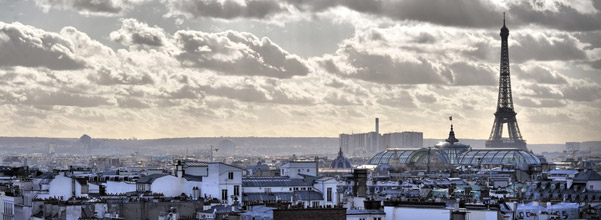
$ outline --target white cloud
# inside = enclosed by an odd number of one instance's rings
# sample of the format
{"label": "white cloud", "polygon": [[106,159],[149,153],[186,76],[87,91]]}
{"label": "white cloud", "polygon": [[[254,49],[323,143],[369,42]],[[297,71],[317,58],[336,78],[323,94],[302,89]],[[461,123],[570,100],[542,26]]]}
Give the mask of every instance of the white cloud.
{"label": "white cloud", "polygon": [[122,24],[120,29],[116,31],[110,32],[110,39],[113,41],[119,42],[126,46],[139,45],[155,47],[160,46],[164,46],[168,40],[162,28],[156,27],[158,26],[151,27],[146,24],[142,22],[139,22],[135,19],[130,18],[128,19],[121,19]]}
{"label": "white cloud", "polygon": [[225,74],[238,75],[249,75],[266,76],[278,78],[288,78],[298,75],[306,75],[310,71],[301,58],[287,52],[267,38],[260,39],[251,34],[232,31],[217,33],[210,33],[195,31],[179,31],[174,34],[177,47],[181,51],[175,56],[181,61],[184,66],[217,71]]}
{"label": "white cloud", "polygon": [[0,22],[0,66],[16,66],[39,67],[44,67],[52,69],[79,69],[84,67],[86,63],[82,57],[78,56],[75,52],[75,45],[68,39],[58,34],[45,32],[39,29],[19,23],[8,24]]}

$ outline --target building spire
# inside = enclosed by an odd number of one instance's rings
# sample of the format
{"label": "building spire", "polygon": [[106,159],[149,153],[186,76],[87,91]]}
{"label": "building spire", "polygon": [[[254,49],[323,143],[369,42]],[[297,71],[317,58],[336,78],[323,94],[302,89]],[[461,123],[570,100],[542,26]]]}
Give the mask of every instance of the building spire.
{"label": "building spire", "polygon": [[505,26],[505,12],[503,12],[503,26]]}
{"label": "building spire", "polygon": [[450,116],[449,119],[451,121],[451,125],[450,129],[449,136],[445,141],[451,144],[452,145],[457,142],[458,142],[460,141],[455,138],[455,134],[453,128],[452,120],[452,116]]}

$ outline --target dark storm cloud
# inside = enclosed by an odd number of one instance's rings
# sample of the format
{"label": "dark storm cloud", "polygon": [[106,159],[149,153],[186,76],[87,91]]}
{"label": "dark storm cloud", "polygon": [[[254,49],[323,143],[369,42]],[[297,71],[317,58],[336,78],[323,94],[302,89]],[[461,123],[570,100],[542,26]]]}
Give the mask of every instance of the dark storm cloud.
{"label": "dark storm cloud", "polygon": [[67,39],[55,33],[51,33],[40,30],[30,26],[26,26],[19,23],[8,24],[0,22],[0,66],[15,66],[38,67],[44,67],[57,70],[78,69],[85,67],[85,62],[74,53],[74,45]]}
{"label": "dark storm cloud", "polygon": [[310,71],[300,57],[287,52],[267,38],[260,39],[251,34],[232,31],[217,33],[209,33],[194,31],[177,31],[174,37],[181,52],[175,56],[181,61],[184,66],[215,70],[224,74],[235,75],[248,75],[265,76],[279,78],[288,78],[298,75],[305,75]]}

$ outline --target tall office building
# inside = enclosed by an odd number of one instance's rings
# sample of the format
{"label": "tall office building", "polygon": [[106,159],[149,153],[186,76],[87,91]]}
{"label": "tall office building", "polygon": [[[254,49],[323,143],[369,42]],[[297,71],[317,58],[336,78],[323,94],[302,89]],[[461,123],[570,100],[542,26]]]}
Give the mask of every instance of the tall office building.
{"label": "tall office building", "polygon": [[419,148],[423,147],[423,132],[416,132],[410,131],[412,132],[402,132],[388,133],[383,135],[384,147],[387,148]]}

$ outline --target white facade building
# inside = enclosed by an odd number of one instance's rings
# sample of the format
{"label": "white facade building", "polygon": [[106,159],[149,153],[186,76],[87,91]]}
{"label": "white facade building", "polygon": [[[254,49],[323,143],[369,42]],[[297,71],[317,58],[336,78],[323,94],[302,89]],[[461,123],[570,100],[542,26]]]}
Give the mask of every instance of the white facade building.
{"label": "white facade building", "polygon": [[[216,198],[227,204],[232,204],[236,201],[241,201],[242,191],[242,174],[243,169],[235,166],[217,162],[205,163],[190,162],[188,163],[179,163],[176,168],[174,175],[162,174],[155,174],[143,177],[138,180],[136,186],[136,190],[141,192],[148,191],[155,193],[161,193],[165,196],[170,197],[178,196],[184,194],[188,196],[194,197],[195,189],[199,190],[198,194],[202,197],[212,198]],[[122,188],[125,186],[113,184],[114,185]],[[109,191],[107,184],[107,191]]]}
{"label": "white facade building", "polygon": [[318,175],[318,167],[317,162],[313,161],[289,161],[291,162],[287,162],[280,166],[280,175],[283,176],[288,176],[291,178],[303,178],[303,176],[301,175],[316,176]]}

